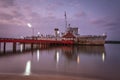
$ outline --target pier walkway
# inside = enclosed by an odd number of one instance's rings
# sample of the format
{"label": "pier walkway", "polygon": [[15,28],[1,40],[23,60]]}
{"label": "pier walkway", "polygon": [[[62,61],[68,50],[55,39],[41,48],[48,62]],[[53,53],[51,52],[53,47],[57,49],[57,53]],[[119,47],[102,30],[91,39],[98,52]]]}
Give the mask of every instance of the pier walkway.
{"label": "pier walkway", "polygon": [[41,43],[54,44],[68,44],[72,45],[73,44],[73,40],[62,40],[58,39],[60,40],[53,38],[55,39],[51,38],[52,39],[48,38],[42,38],[38,40],[39,39],[25,39],[11,38],[0,38],[0,42],[9,42],[16,43],[14,42],[25,43]]}
{"label": "pier walkway", "polygon": [[[54,46],[59,45],[73,45],[74,43],[74,41],[72,40],[62,40],[62,38],[56,39],[58,38],[41,38],[37,39],[37,38],[30,39],[26,39],[12,38],[0,38],[0,49],[3,48],[3,51],[5,54],[6,50],[6,43],[13,43],[13,52],[16,52],[16,47],[17,43],[22,44],[23,44],[23,47],[24,49],[26,44],[30,44],[31,45],[31,49],[33,49],[33,45],[36,44],[40,46],[45,46],[43,47],[54,45],[52,46],[56,45]],[[1,43],[3,43],[3,47],[1,47]]]}

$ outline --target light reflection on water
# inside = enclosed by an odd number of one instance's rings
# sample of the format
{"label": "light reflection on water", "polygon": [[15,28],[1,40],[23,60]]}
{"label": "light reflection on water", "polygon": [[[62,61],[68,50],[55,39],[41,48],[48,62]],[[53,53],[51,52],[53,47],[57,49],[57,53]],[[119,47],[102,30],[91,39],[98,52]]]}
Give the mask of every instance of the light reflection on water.
{"label": "light reflection on water", "polygon": [[103,51],[102,56],[102,60],[104,63],[105,59],[105,53]]}
{"label": "light reflection on water", "polygon": [[31,61],[29,61],[31,60],[27,61],[25,69],[24,75],[29,76],[31,73]]}
{"label": "light reflection on water", "polygon": [[37,60],[39,63],[40,58],[39,60],[40,56],[40,50],[38,48],[37,53]]}
{"label": "light reflection on water", "polygon": [[120,56],[119,51],[120,45],[105,45],[105,47],[103,46],[64,46],[53,48],[52,47],[47,49],[38,49],[34,51],[21,52],[14,54],[6,53],[11,55],[1,56],[0,57],[0,73],[10,73],[23,74],[24,72],[24,75],[39,74],[60,74],[73,75],[88,77],[92,77],[106,79],[120,79],[119,75],[120,73],[120,68],[119,70],[120,65],[119,60],[120,62]]}

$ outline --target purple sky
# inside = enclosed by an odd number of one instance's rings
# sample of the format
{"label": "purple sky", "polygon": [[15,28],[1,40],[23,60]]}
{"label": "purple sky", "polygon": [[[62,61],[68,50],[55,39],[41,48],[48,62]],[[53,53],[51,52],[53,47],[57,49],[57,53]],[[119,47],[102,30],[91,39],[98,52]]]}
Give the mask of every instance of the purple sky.
{"label": "purple sky", "polygon": [[0,37],[13,37],[28,36],[32,35],[32,29],[30,29],[27,25],[27,23],[31,23],[35,30],[35,34],[37,34],[37,32],[40,32],[40,34],[54,34],[54,28],[57,27],[59,28],[61,32],[65,30],[64,14],[65,10],[67,13],[67,17],[68,23],[69,23],[74,27],[79,27],[79,33],[82,35],[100,35],[104,33],[107,33],[108,37],[107,39],[112,40],[120,40],[119,31],[120,33],[120,0],[0,0]]}

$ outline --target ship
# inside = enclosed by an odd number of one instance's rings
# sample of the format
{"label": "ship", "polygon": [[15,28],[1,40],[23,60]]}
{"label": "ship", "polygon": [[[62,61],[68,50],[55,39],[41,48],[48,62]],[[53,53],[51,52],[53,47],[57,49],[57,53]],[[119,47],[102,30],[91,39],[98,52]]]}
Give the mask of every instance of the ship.
{"label": "ship", "polygon": [[69,27],[71,26],[67,27],[66,31],[62,34],[62,40],[73,40],[74,44],[79,45],[104,45],[105,43],[105,39],[106,41],[107,35],[106,34],[98,35],[82,35],[78,34],[78,27]]}
{"label": "ship", "polygon": [[71,27],[69,23],[69,25],[67,25],[67,16],[65,11],[65,27],[66,29],[64,33],[62,33],[62,40],[73,40],[74,44],[81,45],[104,45],[105,43],[106,37],[107,39],[107,34],[103,33],[105,34],[99,35],[80,35],[78,32],[78,27]]}

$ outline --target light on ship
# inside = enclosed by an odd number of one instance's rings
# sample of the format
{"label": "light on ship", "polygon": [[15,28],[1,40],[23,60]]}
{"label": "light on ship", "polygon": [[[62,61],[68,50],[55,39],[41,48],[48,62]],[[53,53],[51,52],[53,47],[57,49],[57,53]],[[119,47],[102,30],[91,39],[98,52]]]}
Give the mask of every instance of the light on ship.
{"label": "light on ship", "polygon": [[39,35],[40,35],[40,32],[36,33]]}

